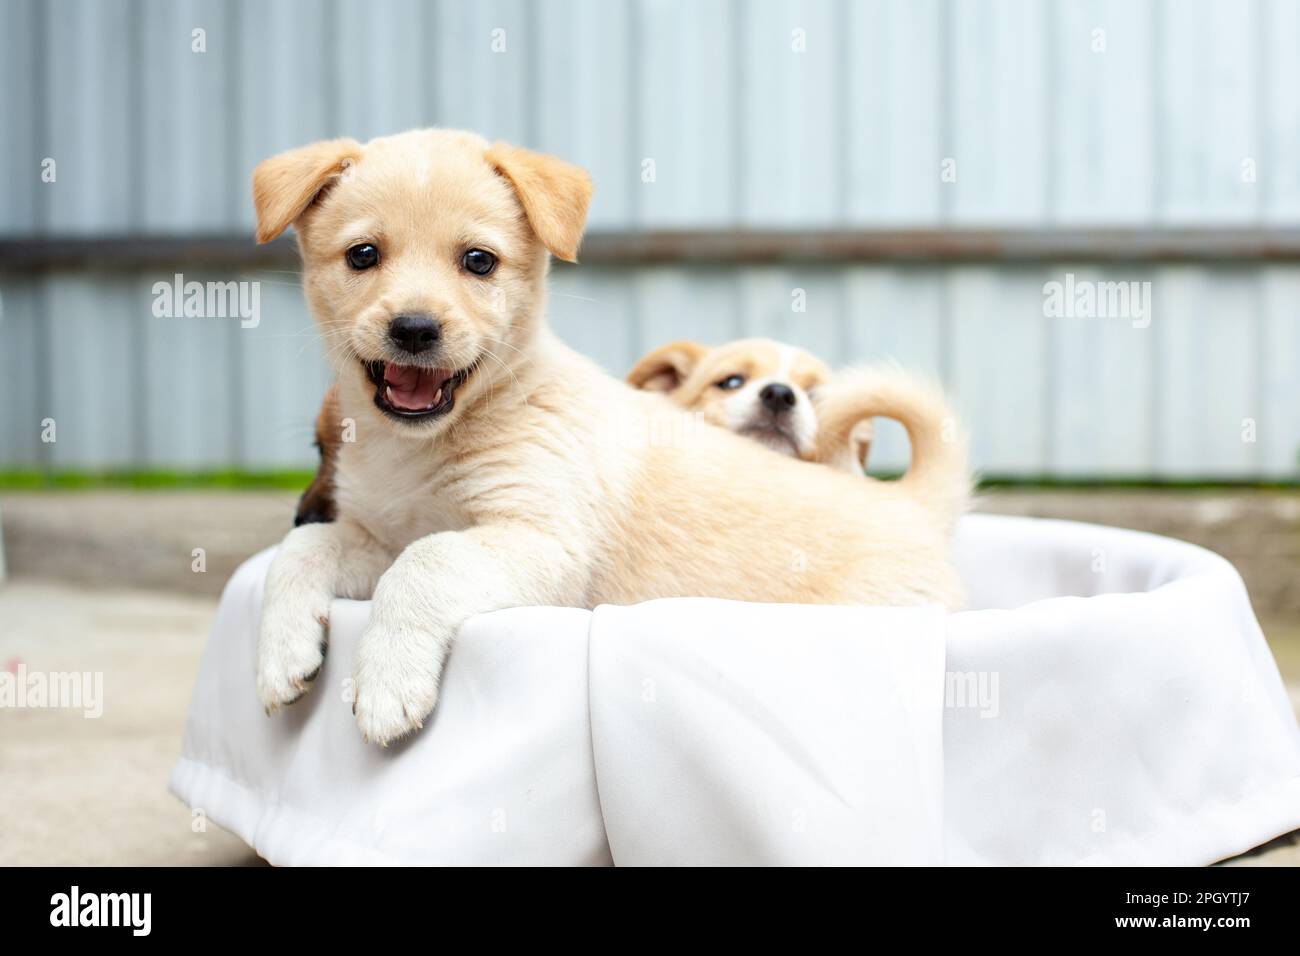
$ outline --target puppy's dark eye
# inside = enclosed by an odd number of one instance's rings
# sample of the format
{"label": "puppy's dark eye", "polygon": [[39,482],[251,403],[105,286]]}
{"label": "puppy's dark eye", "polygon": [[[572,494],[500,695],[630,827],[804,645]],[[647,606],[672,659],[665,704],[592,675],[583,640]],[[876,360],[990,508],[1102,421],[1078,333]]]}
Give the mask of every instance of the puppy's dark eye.
{"label": "puppy's dark eye", "polygon": [[736,374],[723,379],[716,383],[716,387],[725,390],[734,390],[739,388],[744,384],[745,380],[743,376]]}
{"label": "puppy's dark eye", "polygon": [[368,243],[362,243],[349,248],[346,253],[346,259],[350,267],[357,270],[369,269],[378,264],[379,260],[379,251],[375,245]]}
{"label": "puppy's dark eye", "polygon": [[480,276],[485,276],[492,272],[498,260],[493,254],[481,249],[471,249],[465,253],[462,259],[462,265],[468,272]]}

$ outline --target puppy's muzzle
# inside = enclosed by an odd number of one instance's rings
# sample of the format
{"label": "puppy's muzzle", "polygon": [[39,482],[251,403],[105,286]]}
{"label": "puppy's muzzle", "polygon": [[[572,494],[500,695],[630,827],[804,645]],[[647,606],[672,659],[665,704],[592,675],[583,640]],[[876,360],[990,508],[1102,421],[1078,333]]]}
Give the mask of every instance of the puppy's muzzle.
{"label": "puppy's muzzle", "polygon": [[789,412],[795,406],[797,399],[795,392],[788,386],[780,383],[770,383],[760,391],[759,396],[761,405],[774,415],[779,415]]}
{"label": "puppy's muzzle", "polygon": [[401,314],[391,320],[388,331],[389,338],[398,349],[409,354],[420,354],[436,346],[442,338],[442,331],[440,322],[431,316],[424,314]]}

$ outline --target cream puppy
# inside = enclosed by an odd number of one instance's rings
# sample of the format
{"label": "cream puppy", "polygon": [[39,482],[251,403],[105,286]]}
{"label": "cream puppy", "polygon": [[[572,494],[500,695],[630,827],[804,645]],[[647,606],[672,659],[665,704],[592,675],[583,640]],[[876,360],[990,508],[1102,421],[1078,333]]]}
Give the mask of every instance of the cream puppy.
{"label": "cream puppy", "polygon": [[[801,348],[769,339],[755,338],[734,341],[713,348],[688,340],[669,343],[646,354],[629,373],[626,380],[636,388],[665,393],[678,404],[699,413],[711,423],[752,438],[774,450],[806,460],[827,460],[818,450],[818,418],[813,397],[832,380],[832,373],[825,363]],[[850,443],[835,456],[835,464],[859,472],[865,467],[872,431],[869,416],[853,427]]]}
{"label": "cream puppy", "polygon": [[631,389],[560,343],[543,318],[549,254],[575,259],[592,186],[585,172],[560,160],[461,132],[425,129],[360,144],[347,139],[318,143],[268,159],[253,174],[259,241],[269,241],[294,224],[304,264],[304,289],[338,374],[338,412],[356,421],[356,441],[340,446],[334,479],[336,521],[303,525],[289,532],[268,573],[259,640],[257,687],[268,711],[304,694],[323,662],[331,599],[373,597],[372,615],[358,650],[353,709],[364,738],[383,744],[419,728],[435,705],[443,662],[461,623],[475,614],[524,604],[580,607],[697,594],[752,601],[883,604],[960,603],[962,588],[948,557],[947,517],[902,483],[877,482],[780,455],[682,412],[663,396]]}
{"label": "cream puppy", "polygon": [[828,382],[832,373],[824,363],[801,348],[767,339],[740,339],[713,349],[693,341],[676,341],[663,346],[645,355],[627,376],[628,383],[645,390],[665,392],[678,404],[702,414],[707,421],[751,438],[781,453],[811,460],[816,450],[817,420],[811,396],[815,388]]}
{"label": "cream puppy", "polygon": [[834,373],[819,359],[796,346],[759,338],[738,340],[713,348],[691,341],[675,341],[654,350],[639,360],[626,379],[635,387],[664,393],[676,403],[715,424],[757,440],[776,451],[806,460],[825,463],[860,475],[865,467],[873,434],[872,419],[882,417],[898,420],[907,431],[913,450],[913,461],[902,482],[917,493],[928,495],[930,504],[946,514],[950,525],[967,509],[971,482],[966,466],[966,449],[940,388],[926,379],[890,363]]}

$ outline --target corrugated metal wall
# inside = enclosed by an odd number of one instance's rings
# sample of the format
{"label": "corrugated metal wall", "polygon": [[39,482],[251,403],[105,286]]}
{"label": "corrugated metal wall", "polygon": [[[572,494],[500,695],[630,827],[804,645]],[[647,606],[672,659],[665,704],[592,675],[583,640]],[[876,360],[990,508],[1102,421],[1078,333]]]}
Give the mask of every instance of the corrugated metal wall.
{"label": "corrugated metal wall", "polygon": [[[0,25],[0,77],[7,90],[0,127],[0,232],[9,237],[245,234],[253,228],[247,178],[258,159],[324,135],[370,136],[423,124],[462,126],[555,152],[588,166],[598,184],[591,225],[597,229],[786,227],[804,229],[963,225],[1298,226],[1300,211],[1300,6],[1287,0],[1051,3],[1032,0],[795,3],[568,0],[463,3],[156,0],[5,0]],[[1300,449],[1300,268],[1286,263],[1116,264],[1030,264],[601,266],[558,272],[551,319],[571,342],[621,373],[643,349],[679,335],[714,340],[758,332],[802,343],[837,362],[890,355],[942,373],[974,427],[979,466],[1003,474],[1295,477]],[[292,272],[246,274],[180,261],[173,269],[0,271],[0,467],[271,467],[308,463],[311,414],[328,377]],[[178,270],[191,280],[260,279],[262,324],[251,330],[230,319],[154,319],[151,286]],[[1042,285],[1070,271],[1084,279],[1151,281],[1154,321],[1044,318]],[[58,442],[41,443],[40,420],[57,420]],[[901,448],[891,435],[878,460],[896,464]],[[807,312],[791,311],[793,289],[806,290]],[[56,182],[41,182],[43,159],[56,160]],[[956,160],[956,183],[940,177],[945,158]],[[206,53],[192,52],[194,29],[205,30]],[[1243,419],[1255,420],[1256,441],[1243,440]]]}

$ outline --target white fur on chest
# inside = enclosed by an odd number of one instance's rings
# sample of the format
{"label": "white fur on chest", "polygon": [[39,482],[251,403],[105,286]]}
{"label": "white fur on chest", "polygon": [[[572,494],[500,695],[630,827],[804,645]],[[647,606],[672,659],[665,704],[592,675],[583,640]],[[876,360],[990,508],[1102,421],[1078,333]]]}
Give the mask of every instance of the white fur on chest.
{"label": "white fur on chest", "polygon": [[425,444],[403,442],[384,435],[372,435],[369,441],[345,445],[341,448],[336,476],[336,502],[339,514],[357,521],[395,555],[414,541],[433,533],[463,529],[469,523],[455,498],[447,493],[444,471]]}
{"label": "white fur on chest", "polygon": [[441,532],[466,530],[483,524],[517,522],[532,529],[545,528],[575,550],[586,553],[614,529],[613,511],[625,500],[644,448],[658,433],[647,425],[647,416],[663,417],[666,409],[653,398],[606,379],[591,364],[553,343],[548,347],[557,353],[543,383],[530,382],[524,369],[513,386],[490,390],[473,414],[462,415],[454,429],[431,440],[413,440],[395,432],[362,404],[370,396],[344,394],[342,409],[358,421],[357,442],[341,446],[337,465],[335,497],[339,515],[354,521],[369,531],[395,557],[415,540]]}

